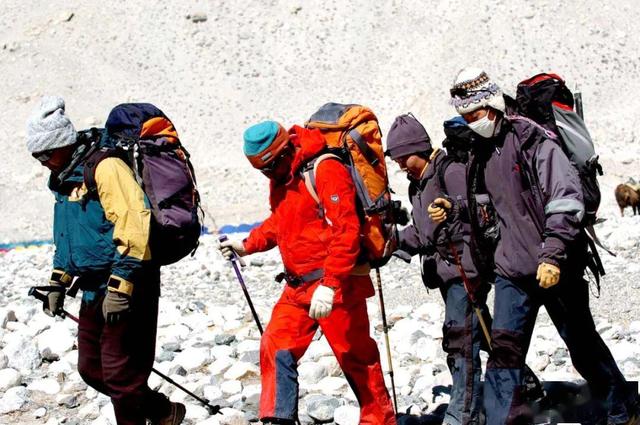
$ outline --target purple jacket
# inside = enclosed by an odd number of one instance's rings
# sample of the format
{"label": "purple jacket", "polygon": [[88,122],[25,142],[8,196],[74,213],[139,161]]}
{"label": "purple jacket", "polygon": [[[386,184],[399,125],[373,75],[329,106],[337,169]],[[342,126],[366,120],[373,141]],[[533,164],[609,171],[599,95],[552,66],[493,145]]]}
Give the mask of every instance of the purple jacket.
{"label": "purple jacket", "polygon": [[[490,140],[478,139],[468,165],[468,182],[471,193],[475,190],[477,179],[474,175],[475,165],[486,159],[486,166],[475,173],[483,175],[487,194],[496,212],[500,230],[500,235],[493,257],[496,273],[507,278],[519,278],[535,275],[539,263],[546,262],[560,267],[564,265],[568,251],[580,237],[580,222],[584,212],[582,192],[577,172],[563,151],[555,135],[527,118],[511,115],[504,118],[500,135]],[[484,195],[477,191],[471,195],[478,201]],[[480,215],[477,209],[473,214]]]}
{"label": "purple jacket", "polygon": [[[432,222],[427,212],[428,206],[438,197],[445,197],[445,191],[441,188],[437,171],[442,164],[446,154],[442,151],[437,154],[428,167],[420,181],[411,181],[409,188],[409,197],[412,204],[412,215],[413,223],[400,231],[399,248],[413,256],[420,253],[422,264],[422,273],[424,284],[431,288],[435,288],[455,278],[461,278],[450,249],[449,241],[442,227]],[[450,235],[459,256],[463,255],[463,238],[469,235],[470,230],[466,212],[466,201],[467,191],[465,177],[465,165],[458,162],[452,162],[445,170],[444,179],[446,186],[446,193],[454,205],[450,217],[447,221]],[[476,277],[477,273],[471,262],[463,260],[466,274],[470,278]]]}

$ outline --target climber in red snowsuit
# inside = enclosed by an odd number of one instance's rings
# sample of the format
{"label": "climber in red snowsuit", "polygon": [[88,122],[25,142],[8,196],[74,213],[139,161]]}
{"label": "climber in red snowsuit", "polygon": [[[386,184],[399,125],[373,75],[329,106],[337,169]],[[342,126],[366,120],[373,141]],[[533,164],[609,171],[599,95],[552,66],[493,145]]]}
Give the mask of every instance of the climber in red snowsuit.
{"label": "climber in red snowsuit", "polygon": [[291,424],[297,417],[298,385],[297,363],[308,347],[318,327],[323,331],[360,405],[360,424],[396,424],[393,408],[384,382],[377,345],[370,336],[366,299],[374,294],[368,264],[357,265],[360,243],[360,224],[356,209],[355,187],[345,166],[338,159],[326,159],[318,164],[315,177],[320,207],[309,193],[300,172],[303,166],[318,156],[326,146],[320,131],[294,126],[289,132],[272,120],[252,126],[246,130],[244,151],[253,165],[270,178],[270,193],[271,215],[244,240],[222,242],[221,249],[226,257],[236,253],[242,256],[279,247],[285,270],[286,286],[272,313],[271,319],[261,340],[260,360],[262,384],[259,416],[263,422]]}

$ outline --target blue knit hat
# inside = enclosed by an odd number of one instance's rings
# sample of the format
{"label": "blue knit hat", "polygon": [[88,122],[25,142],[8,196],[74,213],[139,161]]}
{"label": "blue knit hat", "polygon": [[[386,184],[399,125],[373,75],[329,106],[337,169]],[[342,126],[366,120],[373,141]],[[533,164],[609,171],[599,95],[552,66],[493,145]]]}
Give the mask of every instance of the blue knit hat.
{"label": "blue knit hat", "polygon": [[278,154],[289,142],[289,136],[287,130],[275,121],[265,121],[254,125],[246,129],[243,136],[244,140],[243,150],[245,155],[247,156],[254,167],[260,168],[273,160]]}

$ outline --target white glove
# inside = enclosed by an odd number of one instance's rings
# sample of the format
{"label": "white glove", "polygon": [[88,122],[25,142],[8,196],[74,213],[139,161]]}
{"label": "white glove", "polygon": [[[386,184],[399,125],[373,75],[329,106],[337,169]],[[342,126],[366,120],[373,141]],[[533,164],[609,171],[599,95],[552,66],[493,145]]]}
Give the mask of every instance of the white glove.
{"label": "white glove", "polygon": [[328,287],[320,284],[313,293],[310,305],[309,316],[313,319],[318,319],[326,317],[331,313],[335,291]]}
{"label": "white glove", "polygon": [[224,257],[228,260],[234,259],[234,252],[240,257],[246,255],[246,253],[243,242],[239,240],[225,240],[219,244],[219,249]]}

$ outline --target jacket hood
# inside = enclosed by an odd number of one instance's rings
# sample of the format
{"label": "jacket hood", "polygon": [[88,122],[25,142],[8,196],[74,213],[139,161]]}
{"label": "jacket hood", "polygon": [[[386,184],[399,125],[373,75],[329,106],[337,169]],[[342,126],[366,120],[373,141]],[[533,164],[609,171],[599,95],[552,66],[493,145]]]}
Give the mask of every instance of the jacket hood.
{"label": "jacket hood", "polygon": [[322,151],[326,149],[326,142],[320,130],[316,129],[309,129],[295,125],[289,130],[289,134],[298,136],[292,139],[292,143],[296,149],[296,153],[293,160],[291,168],[291,174],[295,174],[301,167],[311,159],[319,155]]}

